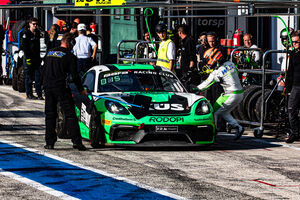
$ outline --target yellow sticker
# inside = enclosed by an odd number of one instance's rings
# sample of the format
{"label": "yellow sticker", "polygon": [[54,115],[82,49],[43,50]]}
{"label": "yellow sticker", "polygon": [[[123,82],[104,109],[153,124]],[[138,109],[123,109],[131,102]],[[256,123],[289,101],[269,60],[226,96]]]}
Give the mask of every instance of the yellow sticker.
{"label": "yellow sticker", "polygon": [[126,4],[126,1],[124,0],[75,0],[75,6],[121,6]]}
{"label": "yellow sticker", "polygon": [[111,120],[102,119],[102,124],[105,125],[111,125]]}

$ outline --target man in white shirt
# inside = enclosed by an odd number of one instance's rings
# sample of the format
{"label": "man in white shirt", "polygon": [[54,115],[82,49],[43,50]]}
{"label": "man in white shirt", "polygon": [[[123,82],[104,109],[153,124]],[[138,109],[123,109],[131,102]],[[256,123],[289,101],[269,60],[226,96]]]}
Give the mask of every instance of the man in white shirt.
{"label": "man in white shirt", "polygon": [[74,54],[77,58],[77,71],[80,73],[85,73],[91,66],[92,61],[95,59],[97,49],[97,45],[91,38],[86,36],[86,25],[81,23],[80,25],[79,23],[77,29],[79,33],[79,36],[75,38],[76,42],[75,46],[73,48]]}
{"label": "man in white shirt", "polygon": [[[252,36],[252,35],[248,33],[247,33],[243,36],[244,46],[247,48],[258,48],[254,43],[253,45]],[[260,52],[258,51],[248,51],[247,54],[253,58],[250,58],[254,60],[252,61],[258,62],[260,58]]]}

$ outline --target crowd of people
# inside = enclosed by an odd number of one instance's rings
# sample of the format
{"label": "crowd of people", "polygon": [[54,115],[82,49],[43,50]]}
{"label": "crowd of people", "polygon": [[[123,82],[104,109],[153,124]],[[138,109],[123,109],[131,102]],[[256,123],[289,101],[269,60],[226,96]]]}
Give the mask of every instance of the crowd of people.
{"label": "crowd of people", "polygon": [[[79,18],[77,18],[70,24],[63,21],[60,21],[55,24],[53,24],[48,32],[47,31],[45,36],[46,52],[46,56],[50,50],[61,45],[61,41],[65,33],[70,33],[71,37],[71,47],[72,52],[77,58],[76,64],[78,73],[82,74],[88,70],[96,61],[96,53],[98,46],[98,39],[96,35],[92,33],[91,28],[80,22]],[[31,18],[29,21],[29,28],[24,30],[22,37],[22,49],[25,55],[23,58],[24,69],[25,73],[25,87],[27,99],[34,99],[45,100],[42,94],[41,83],[42,76],[41,67],[42,58],[36,55],[40,55],[40,32],[38,28],[38,18]],[[33,80],[35,84],[35,89],[37,96],[34,95],[32,90]]]}
{"label": "crowd of people", "polygon": [[[43,81],[46,100],[45,108],[46,118],[46,143],[45,148],[53,150],[56,139],[55,130],[55,121],[57,114],[57,102],[63,103],[67,119],[67,128],[73,133],[72,136],[73,147],[80,150],[85,150],[80,138],[79,127],[75,126],[77,119],[73,108],[74,103],[71,97],[71,92],[65,81],[67,77],[71,75],[74,82],[78,89],[83,95],[87,95],[87,91],[83,89],[79,77],[91,67],[95,64],[95,59],[97,48],[98,38],[92,32],[91,28],[80,22],[79,17],[70,24],[63,22],[52,25],[45,38],[47,49],[43,70],[44,76],[42,81],[40,67],[41,63],[40,52],[40,34],[38,28],[38,19],[32,17],[29,22],[29,28],[25,30],[22,36],[22,48],[24,52],[23,60],[25,76],[25,86],[27,99],[35,99],[44,100],[41,87]],[[240,103],[243,98],[243,88],[240,82],[237,69],[232,62],[227,61],[228,55],[219,42],[216,32],[202,32],[197,42],[188,34],[188,27],[184,25],[180,25],[177,30],[178,37],[180,38],[180,44],[175,43],[169,38],[167,28],[164,24],[159,24],[155,27],[155,31],[160,41],[159,47],[157,52],[148,49],[154,49],[153,43],[149,45],[144,53],[147,53],[147,58],[155,58],[155,62],[151,61],[150,64],[167,68],[175,73],[188,90],[192,92],[201,93],[210,101],[214,108],[216,128],[218,132],[226,128],[225,121],[229,127],[236,129],[236,134],[235,139],[240,138],[243,133],[244,129],[230,114],[233,109]],[[297,78],[299,61],[298,54],[300,47],[299,30],[292,34],[293,45],[295,49],[291,55],[287,79],[287,88],[292,93],[289,103],[289,113],[291,128],[292,131],[286,142],[291,143],[299,138],[298,117],[297,112],[299,101],[299,79]],[[253,42],[253,38],[251,34],[247,33],[243,35],[244,48],[258,48]],[[259,51],[247,51],[248,56],[256,62],[259,62],[261,56]],[[144,32],[143,36],[145,41],[150,41],[149,32]],[[33,96],[33,79],[35,83],[35,89],[37,96]]]}

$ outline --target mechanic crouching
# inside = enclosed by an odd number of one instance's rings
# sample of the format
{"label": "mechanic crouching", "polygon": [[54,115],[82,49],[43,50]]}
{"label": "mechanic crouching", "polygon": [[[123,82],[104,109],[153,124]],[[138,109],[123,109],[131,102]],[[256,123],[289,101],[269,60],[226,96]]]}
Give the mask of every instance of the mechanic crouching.
{"label": "mechanic crouching", "polygon": [[61,41],[61,46],[50,50],[46,55],[44,71],[44,77],[45,99],[46,128],[46,132],[45,136],[46,144],[44,147],[46,149],[54,149],[54,145],[57,140],[57,137],[55,129],[56,128],[57,108],[57,104],[60,103],[62,109],[65,115],[67,131],[71,134],[73,148],[82,151],[86,150],[86,148],[82,143],[78,121],[75,112],[75,107],[71,91],[67,83],[67,77],[69,73],[72,77],[72,79],[78,89],[82,95],[87,95],[87,90],[84,89],[81,83],[81,81],[76,69],[77,63],[76,57],[71,53],[71,41],[72,37],[70,33],[65,33]]}
{"label": "mechanic crouching", "polygon": [[[200,92],[204,91],[216,82],[220,83],[224,90],[224,92],[216,101],[213,106],[214,110],[214,117],[217,130],[218,129],[217,124],[218,126],[217,120],[220,115],[228,124],[231,128],[236,129],[234,140],[236,140],[240,138],[244,131],[244,128],[240,125],[237,122],[230,113],[243,99],[243,89],[239,79],[238,73],[237,69],[233,63],[229,61],[225,62],[223,61],[224,59],[220,50],[214,47],[209,51],[213,54],[203,56],[206,58],[206,64],[209,69],[214,69],[210,74],[208,78],[195,88],[201,91]],[[210,56],[212,55],[218,55],[218,59],[216,59],[216,56]]]}

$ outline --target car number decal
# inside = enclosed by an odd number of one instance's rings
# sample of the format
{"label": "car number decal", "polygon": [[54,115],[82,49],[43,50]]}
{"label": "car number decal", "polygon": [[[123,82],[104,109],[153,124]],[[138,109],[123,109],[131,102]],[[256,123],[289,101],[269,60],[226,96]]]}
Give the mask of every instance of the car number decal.
{"label": "car number decal", "polygon": [[90,117],[91,117],[86,110],[86,105],[82,103],[81,110],[81,119],[80,117],[81,121],[82,122],[87,126],[89,126]]}

